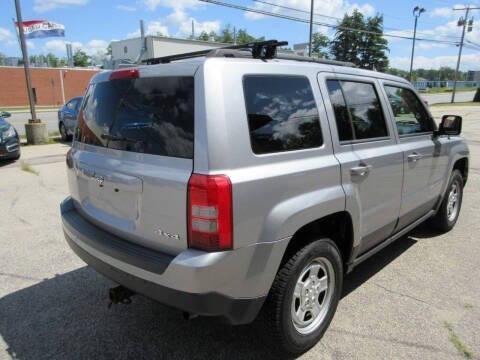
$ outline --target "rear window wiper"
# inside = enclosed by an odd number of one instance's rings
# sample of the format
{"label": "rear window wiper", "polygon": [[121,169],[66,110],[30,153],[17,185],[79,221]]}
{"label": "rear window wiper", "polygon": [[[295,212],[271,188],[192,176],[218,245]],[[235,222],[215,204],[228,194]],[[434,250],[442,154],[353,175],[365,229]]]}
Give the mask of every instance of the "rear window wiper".
{"label": "rear window wiper", "polygon": [[117,141],[134,142],[142,142],[142,140],[126,138],[126,137],[117,136],[109,134],[101,134],[101,136],[100,137],[104,140],[113,141]]}

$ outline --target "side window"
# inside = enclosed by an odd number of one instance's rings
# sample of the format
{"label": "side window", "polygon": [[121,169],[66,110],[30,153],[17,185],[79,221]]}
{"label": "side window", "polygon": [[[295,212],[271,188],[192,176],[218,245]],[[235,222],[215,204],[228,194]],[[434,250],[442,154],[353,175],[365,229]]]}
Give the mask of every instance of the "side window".
{"label": "side window", "polygon": [[346,141],[354,139],[353,131],[353,127],[350,119],[350,115],[346,104],[342,89],[339,81],[335,80],[328,80],[327,85],[331,102],[334,110],[338,133],[340,141]]}
{"label": "side window", "polygon": [[370,139],[384,137],[388,136],[387,126],[377,93],[373,84],[353,81],[333,80],[329,80],[327,84],[331,101],[334,108],[339,137],[340,141]]}
{"label": "side window", "polygon": [[418,133],[431,132],[434,130],[435,126],[429,115],[419,99],[414,92],[408,89],[392,86],[384,86],[394,115],[394,117],[399,135],[405,135]]}
{"label": "side window", "polygon": [[244,90],[252,150],[257,154],[273,153],[319,147],[323,144],[323,140],[319,120],[319,115],[309,80],[305,77],[296,76],[254,75],[244,76]]}

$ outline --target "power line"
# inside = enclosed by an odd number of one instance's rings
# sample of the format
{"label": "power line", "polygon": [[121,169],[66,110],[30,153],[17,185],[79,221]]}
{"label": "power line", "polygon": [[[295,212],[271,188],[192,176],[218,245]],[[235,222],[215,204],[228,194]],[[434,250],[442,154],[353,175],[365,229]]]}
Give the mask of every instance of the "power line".
{"label": "power line", "polygon": [[[260,0],[252,0],[253,2],[260,3],[272,6],[273,7],[294,11],[310,15],[310,12],[305,10],[288,6],[278,4],[266,1]],[[342,18],[316,13],[314,13],[315,16],[328,18],[329,19],[338,21],[342,21]],[[389,27],[384,26],[384,29],[392,31],[395,31],[410,32],[410,30],[405,30],[397,28]],[[448,35],[444,37],[447,37],[457,39],[457,37],[455,36],[448,36]],[[421,31],[416,32],[420,34],[425,33]]]}
{"label": "power line", "polygon": [[[197,0],[199,1],[216,5],[259,14],[267,16],[279,18],[293,21],[305,23],[309,24],[311,22],[309,20],[296,17],[288,15],[274,13],[260,9],[256,9],[240,5],[228,3],[216,0]],[[393,34],[389,33],[383,33],[348,27],[315,21],[312,22],[318,26],[322,26],[334,29],[359,32],[387,37],[410,40],[414,38],[407,36]],[[417,38],[416,41],[422,41],[446,44],[453,45],[458,45],[458,42],[425,38]]]}

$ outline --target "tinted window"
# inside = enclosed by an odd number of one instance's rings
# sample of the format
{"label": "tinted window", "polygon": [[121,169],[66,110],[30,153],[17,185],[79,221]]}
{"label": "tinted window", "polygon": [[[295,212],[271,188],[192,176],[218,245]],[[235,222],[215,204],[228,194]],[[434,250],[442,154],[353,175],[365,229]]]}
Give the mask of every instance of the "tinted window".
{"label": "tinted window", "polygon": [[385,88],[395,119],[399,135],[413,134],[415,133],[432,132],[434,129],[434,124],[426,110],[421,102],[414,92],[408,89],[391,86],[385,86]]}
{"label": "tinted window", "polygon": [[127,151],[186,158],[193,158],[194,104],[194,81],[192,77],[159,77],[155,78],[124,79],[108,81],[90,85],[84,100],[80,114],[76,139],[84,143]]}
{"label": "tinted window", "polygon": [[381,106],[377,93],[373,84],[359,82],[330,80],[327,85],[328,85],[330,96],[335,113],[337,125],[339,130],[339,136],[340,140],[361,139],[368,139],[388,136],[388,132],[387,127]]}
{"label": "tinted window", "polygon": [[245,76],[244,81],[244,89],[252,149],[254,153],[260,154],[287,151],[318,147],[323,144],[318,112],[310,84],[307,78],[294,76]]}
{"label": "tinted window", "polygon": [[353,129],[348,110],[345,101],[342,89],[339,81],[335,80],[328,80],[327,85],[329,92],[331,102],[334,110],[337,128],[340,141],[353,140]]}

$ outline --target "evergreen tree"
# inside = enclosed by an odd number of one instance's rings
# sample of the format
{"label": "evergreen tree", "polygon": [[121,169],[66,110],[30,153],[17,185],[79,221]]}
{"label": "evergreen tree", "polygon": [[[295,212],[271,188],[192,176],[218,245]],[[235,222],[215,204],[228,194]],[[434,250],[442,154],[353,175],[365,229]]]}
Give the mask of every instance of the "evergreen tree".
{"label": "evergreen tree", "polygon": [[388,68],[389,61],[386,53],[389,51],[388,46],[388,41],[383,36],[383,16],[377,15],[378,16],[371,17],[366,20],[365,29],[369,32],[364,34],[364,38],[363,45],[360,56],[360,67],[374,70],[373,69],[383,72]]}
{"label": "evergreen tree", "polygon": [[350,30],[350,29],[365,30],[365,20],[363,15],[356,8],[351,15],[345,14],[342,20],[339,24],[330,48],[331,53],[336,60],[351,62],[359,66],[361,62],[361,52],[364,41],[364,33]]}

